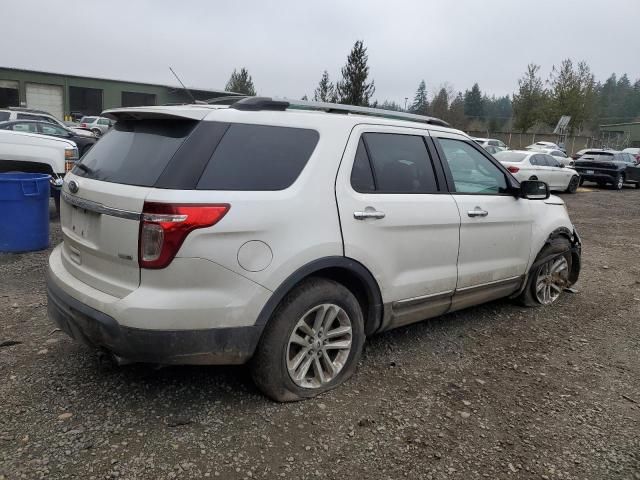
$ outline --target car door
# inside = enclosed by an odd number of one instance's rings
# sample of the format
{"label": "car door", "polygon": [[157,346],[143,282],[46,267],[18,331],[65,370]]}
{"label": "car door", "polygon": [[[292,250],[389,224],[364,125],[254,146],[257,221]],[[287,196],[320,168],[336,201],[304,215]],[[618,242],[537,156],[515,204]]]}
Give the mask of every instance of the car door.
{"label": "car door", "polygon": [[555,188],[557,180],[554,176],[554,171],[551,166],[548,162],[545,154],[536,154],[532,159],[531,163],[535,166],[535,175],[539,180],[543,181],[548,184],[550,188]]}
{"label": "car door", "polygon": [[491,159],[462,135],[432,131],[445,171],[449,188],[457,204],[461,220],[457,289],[453,301],[452,308],[459,308],[506,295],[518,288],[529,262],[532,227],[532,214],[528,202],[512,194],[512,182],[504,168]]}
{"label": "car door", "polygon": [[552,156],[547,154],[545,157],[547,167],[550,173],[552,179],[552,183],[550,183],[550,187],[557,190],[565,190],[568,186],[572,173],[570,169],[562,167],[560,162]]}
{"label": "car door", "polygon": [[460,218],[455,201],[445,190],[442,169],[436,170],[434,151],[429,149],[428,130],[369,125],[355,126],[347,144],[336,182],[336,194],[344,245],[345,256],[356,260],[370,270],[378,282],[385,307],[384,328],[406,324],[447,312],[457,281],[457,264]]}
{"label": "car door", "polygon": [[628,153],[623,153],[624,160],[627,165],[625,171],[626,179],[632,181],[636,182],[640,182],[640,164],[636,162],[635,158],[632,154]]}

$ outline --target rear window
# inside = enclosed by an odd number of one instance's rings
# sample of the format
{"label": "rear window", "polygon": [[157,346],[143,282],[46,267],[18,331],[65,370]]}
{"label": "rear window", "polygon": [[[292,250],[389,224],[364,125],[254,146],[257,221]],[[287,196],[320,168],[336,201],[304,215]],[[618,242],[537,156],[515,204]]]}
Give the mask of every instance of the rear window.
{"label": "rear window", "polygon": [[81,123],[94,123],[97,117],[84,117],[81,119]]}
{"label": "rear window", "polygon": [[5,121],[9,120],[10,116],[10,112],[2,111],[0,111],[0,121]]}
{"label": "rear window", "polygon": [[599,152],[587,151],[582,155],[580,159],[583,160],[606,161],[604,162],[613,161],[615,155],[609,152]]}
{"label": "rear window", "polygon": [[271,191],[286,189],[295,181],[305,166],[317,144],[320,135],[314,130],[297,128],[242,124],[231,124],[216,148],[197,185],[198,190],[238,190]]}
{"label": "rear window", "polygon": [[136,120],[134,121],[120,121],[85,154],[80,165],[74,168],[74,174],[101,181],[141,186],[153,186],[169,163],[171,159],[198,122],[185,120]]}
{"label": "rear window", "polygon": [[502,162],[515,162],[513,163],[521,162],[530,154],[508,151],[502,151],[495,154],[495,158]]}

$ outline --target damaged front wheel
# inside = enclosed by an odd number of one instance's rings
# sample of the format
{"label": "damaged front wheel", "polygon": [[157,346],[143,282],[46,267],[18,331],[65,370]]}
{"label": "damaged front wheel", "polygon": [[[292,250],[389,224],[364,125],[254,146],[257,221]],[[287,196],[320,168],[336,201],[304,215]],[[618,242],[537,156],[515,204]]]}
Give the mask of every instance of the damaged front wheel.
{"label": "damaged front wheel", "polygon": [[565,288],[571,286],[571,276],[572,260],[569,240],[564,238],[555,238],[542,249],[530,271],[526,286],[520,297],[521,302],[527,306],[548,305],[558,300]]}

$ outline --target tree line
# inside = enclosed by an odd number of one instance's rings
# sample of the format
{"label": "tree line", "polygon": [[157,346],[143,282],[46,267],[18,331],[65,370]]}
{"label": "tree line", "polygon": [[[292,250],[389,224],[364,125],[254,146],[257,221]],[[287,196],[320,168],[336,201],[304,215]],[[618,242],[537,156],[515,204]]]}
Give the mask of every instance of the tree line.
{"label": "tree line", "polygon": [[[539,65],[529,63],[513,95],[497,96],[484,94],[477,83],[463,92],[457,91],[449,84],[441,85],[430,94],[424,79],[419,83],[414,94],[406,97],[404,106],[393,100],[374,101],[375,84],[370,75],[367,49],[359,39],[354,45],[341,70],[341,79],[332,83],[328,70],[324,70],[312,96],[314,101],[374,107],[437,117],[449,122],[454,127],[470,131],[489,131],[550,132],[563,114],[571,116],[568,134],[594,134],[600,124],[617,123],[640,120],[640,78],[632,83],[626,73],[618,77],[614,72],[605,82],[597,81],[586,62],[565,59],[558,67],[554,66],[547,80],[541,77]],[[225,90],[250,95],[256,95],[255,87],[246,67],[233,72]]]}

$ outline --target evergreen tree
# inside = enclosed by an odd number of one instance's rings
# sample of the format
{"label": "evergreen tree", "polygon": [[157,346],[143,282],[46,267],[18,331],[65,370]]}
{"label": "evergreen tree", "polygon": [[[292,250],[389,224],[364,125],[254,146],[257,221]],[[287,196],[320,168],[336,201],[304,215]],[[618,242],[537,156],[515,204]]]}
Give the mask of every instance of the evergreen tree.
{"label": "evergreen tree", "polygon": [[518,93],[513,95],[513,111],[515,115],[515,120],[514,127],[521,132],[524,133],[532,127],[541,119],[545,100],[545,93],[543,87],[543,82],[538,75],[541,66],[530,64],[527,67],[527,72],[518,81],[519,88]]}
{"label": "evergreen tree", "polygon": [[252,79],[248,72],[246,68],[242,67],[238,73],[235,68],[229,80],[226,85],[225,90],[231,92],[240,93],[245,95],[254,96],[256,95],[256,93]]}
{"label": "evergreen tree", "polygon": [[335,88],[332,82],[330,82],[329,75],[327,71],[325,70],[319,83],[314,93],[314,101],[323,102],[335,103],[337,100]]}
{"label": "evergreen tree", "polygon": [[547,123],[551,126],[555,125],[562,115],[572,116],[569,125],[569,134],[573,135],[576,130],[585,126],[594,127],[596,96],[596,86],[593,74],[585,62],[579,62],[575,68],[571,59],[565,59],[558,68],[553,68],[550,78],[550,99],[547,111]]}
{"label": "evergreen tree", "polygon": [[308,97],[306,94],[300,99],[304,101],[308,101]]}
{"label": "evergreen tree", "polygon": [[484,120],[484,108],[482,94],[480,90],[479,86],[476,82],[470,91],[468,90],[464,93],[465,111],[465,115],[474,119],[480,120]]}
{"label": "evergreen tree", "polygon": [[431,103],[430,107],[430,111],[431,115],[437,118],[444,120],[448,119],[449,107],[449,95],[446,88],[442,87]]}
{"label": "evergreen tree", "polygon": [[340,103],[358,106],[369,106],[370,99],[375,91],[374,81],[367,82],[369,74],[369,68],[367,64],[368,59],[367,50],[364,46],[362,41],[356,41],[347,59],[347,64],[341,69],[342,79],[336,86],[337,94]]}
{"label": "evergreen tree", "polygon": [[422,80],[419,85],[415,95],[414,100],[410,108],[411,113],[422,115],[426,115],[428,111],[428,105],[426,85],[424,80]]}
{"label": "evergreen tree", "polygon": [[373,106],[377,108],[394,111],[403,111],[403,110],[402,106],[394,101],[391,101],[385,100],[382,104],[378,104],[376,101]]}
{"label": "evergreen tree", "polygon": [[467,128],[467,124],[464,112],[464,97],[461,91],[457,95],[451,103],[449,107],[449,112],[447,120],[454,128],[463,129],[463,130]]}

